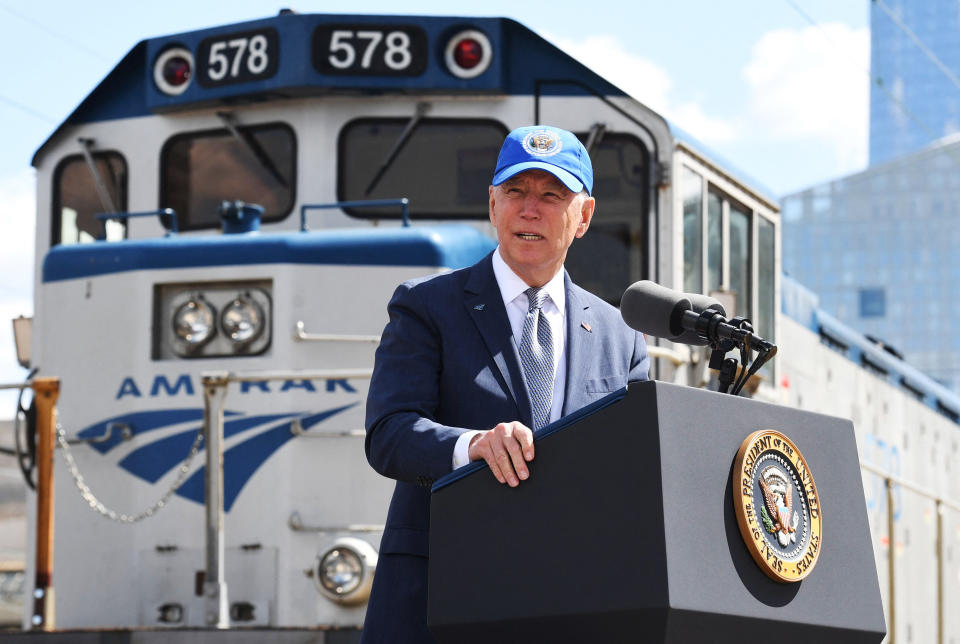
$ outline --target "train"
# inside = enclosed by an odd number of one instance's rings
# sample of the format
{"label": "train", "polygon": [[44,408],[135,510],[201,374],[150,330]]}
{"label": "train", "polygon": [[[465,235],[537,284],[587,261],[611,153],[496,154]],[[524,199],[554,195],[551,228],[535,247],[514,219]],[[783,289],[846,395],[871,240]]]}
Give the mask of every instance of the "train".
{"label": "train", "polygon": [[[688,134],[522,24],[506,18],[299,14],[286,10],[263,19],[147,39],[136,44],[36,151],[37,202],[31,364],[37,375],[59,378],[53,579],[57,628],[185,628],[211,625],[204,580],[205,394],[219,381],[223,418],[224,569],[230,625],[272,628],[321,627],[359,634],[392,487],[363,458],[363,406],[390,293],[403,280],[468,266],[496,247],[486,196],[501,141],[515,127],[543,122],[575,132],[592,155],[598,206],[589,233],[571,247],[565,266],[575,281],[615,305],[628,285],[644,278],[683,292],[715,295],[730,314],[750,319],[757,333],[780,347],[777,356],[753,377],[744,391],[758,399],[854,419],[872,540],[891,641],[960,642],[960,566],[959,397],[821,309],[814,294],[781,272],[781,217],[775,196]],[[706,350],[651,337],[651,378],[697,387],[716,384]],[[38,625],[30,586],[23,616],[24,629]],[[34,578],[33,550],[27,553],[27,580]],[[36,507],[29,501],[28,524],[35,524]]]}

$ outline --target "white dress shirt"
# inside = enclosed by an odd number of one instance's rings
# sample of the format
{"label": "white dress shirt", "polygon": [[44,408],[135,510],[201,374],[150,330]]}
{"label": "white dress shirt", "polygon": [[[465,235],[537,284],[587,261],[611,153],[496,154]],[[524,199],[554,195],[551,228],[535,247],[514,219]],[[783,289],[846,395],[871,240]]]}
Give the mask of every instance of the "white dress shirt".
{"label": "white dress shirt", "polygon": [[[554,347],[554,380],[553,397],[549,420],[552,422],[560,418],[564,396],[566,377],[566,366],[565,343],[566,338],[564,273],[562,266],[555,276],[543,286],[548,296],[541,310],[550,326]],[[530,286],[511,269],[502,258],[498,247],[492,257],[493,271],[499,287],[510,324],[515,348],[520,341],[524,322],[529,308],[529,302],[525,292]],[[470,431],[461,435],[456,442],[453,457],[453,468],[456,469],[470,462],[468,453],[470,439],[481,431]]]}

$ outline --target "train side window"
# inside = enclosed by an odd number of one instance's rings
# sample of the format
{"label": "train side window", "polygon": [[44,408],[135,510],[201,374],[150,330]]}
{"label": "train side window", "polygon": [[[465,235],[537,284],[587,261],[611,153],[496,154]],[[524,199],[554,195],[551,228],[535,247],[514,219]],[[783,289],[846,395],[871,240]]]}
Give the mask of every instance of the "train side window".
{"label": "train side window", "polygon": [[[488,192],[500,147],[508,131],[500,122],[486,119],[422,119],[408,132],[409,119],[362,118],[347,123],[339,133],[337,198],[342,201],[409,198],[411,218],[432,219],[488,219]],[[376,219],[401,217],[397,207],[372,208],[344,208],[345,212],[354,217]]]}
{"label": "train side window", "polygon": [[119,211],[127,210],[127,165],[123,156],[116,152],[93,152],[92,157],[109,201],[105,203],[100,193],[94,173],[83,155],[72,155],[64,158],[55,169],[53,185],[51,245],[88,243],[104,237],[111,241],[125,238],[126,226],[121,221],[99,221],[95,215],[110,211],[110,204]]}
{"label": "train side window", "polygon": [[751,214],[749,210],[737,204],[731,202],[729,206],[729,287],[737,296],[737,315],[753,319],[752,290]]}
{"label": "train side window", "polygon": [[758,308],[755,321],[758,334],[771,342],[775,342],[775,280],[776,274],[775,255],[776,251],[775,242],[775,224],[761,215],[757,218],[758,230],[757,250],[758,264],[757,278],[758,284]]}
{"label": "train side window", "polygon": [[722,288],[724,279],[723,264],[723,199],[717,192],[710,190],[707,196],[707,274],[708,293]]}
{"label": "train side window", "polygon": [[176,135],[165,143],[161,153],[160,208],[173,208],[177,212],[179,228],[185,230],[216,228],[220,226],[218,207],[223,200],[239,200],[264,206],[263,223],[283,220],[292,210],[295,198],[296,172],[296,140],[293,130],[284,123],[236,127],[237,137],[225,128]]}
{"label": "train side window", "polygon": [[[647,257],[647,220],[649,197],[649,152],[640,140],[630,134],[605,132],[590,152],[594,173],[594,195],[598,203],[588,233],[580,239],[575,239],[567,254],[565,266],[575,282],[612,304],[618,305],[625,289],[632,283],[646,277]],[[576,133],[586,144],[589,133]]]}
{"label": "train side window", "polygon": [[728,315],[737,315],[751,318],[754,310],[753,293],[753,275],[754,261],[753,214],[750,208],[738,203],[714,187],[709,185],[707,196],[706,248],[707,253],[706,280],[708,294],[717,291],[728,291],[735,296],[735,311],[727,310]]}
{"label": "train side window", "polygon": [[703,179],[701,175],[684,166],[682,173],[684,269],[684,291],[694,293],[701,293],[703,289],[702,267],[703,263]]}

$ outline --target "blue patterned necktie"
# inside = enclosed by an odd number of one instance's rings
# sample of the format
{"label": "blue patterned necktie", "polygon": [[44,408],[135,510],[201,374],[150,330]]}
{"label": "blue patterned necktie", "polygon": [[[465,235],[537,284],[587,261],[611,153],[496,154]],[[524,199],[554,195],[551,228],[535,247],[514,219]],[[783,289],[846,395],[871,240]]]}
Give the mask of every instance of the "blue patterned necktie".
{"label": "blue patterned necktie", "polygon": [[533,287],[524,292],[528,298],[529,306],[523,326],[519,352],[532,410],[534,431],[548,424],[552,405],[554,378],[553,342],[551,329],[542,308],[548,294],[541,288]]}

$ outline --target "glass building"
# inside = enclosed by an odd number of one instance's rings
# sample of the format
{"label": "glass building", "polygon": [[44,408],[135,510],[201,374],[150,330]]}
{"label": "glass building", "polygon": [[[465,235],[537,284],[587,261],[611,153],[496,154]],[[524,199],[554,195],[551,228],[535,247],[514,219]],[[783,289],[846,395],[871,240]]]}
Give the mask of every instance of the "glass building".
{"label": "glass building", "polygon": [[[913,152],[946,135],[960,131],[960,3],[956,0],[874,0],[871,4],[871,75],[869,160],[871,165],[893,159],[903,154]],[[936,61],[925,53],[925,49],[933,54]]]}
{"label": "glass building", "polygon": [[920,151],[782,198],[783,270],[819,294],[821,305],[847,324],[896,348],[907,361],[960,394],[960,235],[960,134],[944,138]]}

